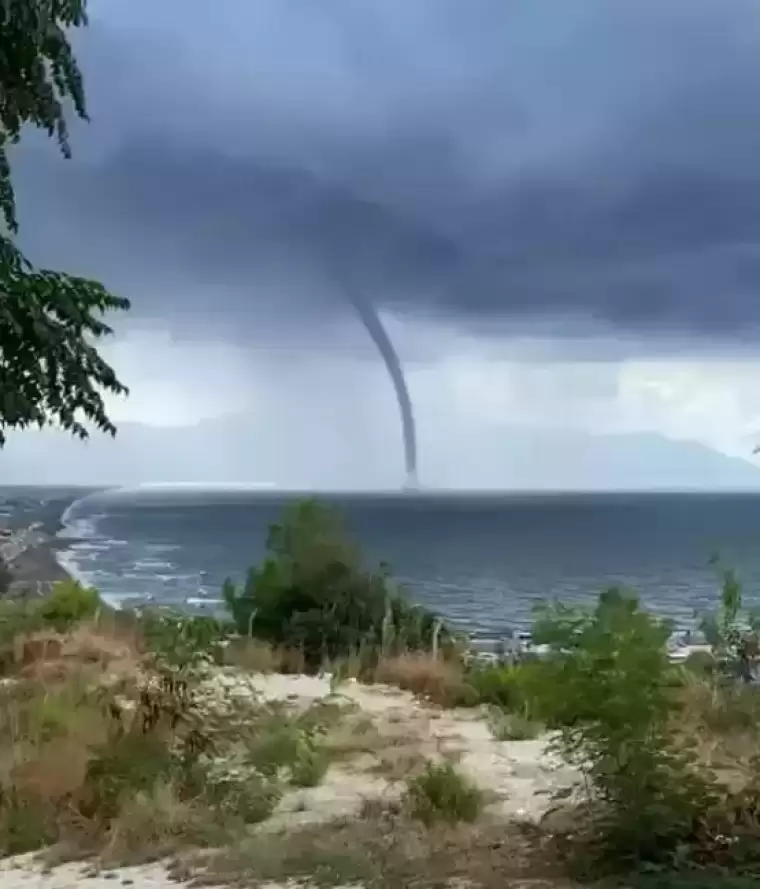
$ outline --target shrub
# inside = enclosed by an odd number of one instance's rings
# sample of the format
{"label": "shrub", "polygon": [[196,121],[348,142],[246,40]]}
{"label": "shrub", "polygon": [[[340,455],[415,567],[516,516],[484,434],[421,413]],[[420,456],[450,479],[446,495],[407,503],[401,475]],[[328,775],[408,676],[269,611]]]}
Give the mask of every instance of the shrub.
{"label": "shrub", "polygon": [[37,610],[40,618],[44,624],[52,627],[59,632],[65,632],[81,621],[94,617],[102,604],[97,589],[85,587],[73,579],[58,582],[54,585],[50,594],[38,604]]}
{"label": "shrub", "polygon": [[[268,817],[281,797],[284,782],[311,787],[323,779],[329,760],[321,737],[331,712],[325,707],[291,718],[274,707],[262,707],[235,684],[234,691],[203,668],[203,658],[197,653],[213,648],[216,631],[212,624],[191,618],[176,622],[163,615],[151,615],[138,627],[152,650],[140,660],[129,646],[131,673],[108,674],[108,681],[101,684],[102,672],[77,640],[82,633],[89,638],[94,632],[91,624],[83,625],[61,642],[67,649],[66,668],[41,680],[22,677],[0,686],[0,853],[24,852],[60,842],[76,853],[104,852],[108,857],[146,858],[169,853],[180,844],[224,844],[252,823]],[[119,637],[111,638],[112,649],[124,649]]]}
{"label": "shrub", "polygon": [[594,610],[573,609],[559,605],[542,607],[533,630],[536,642],[550,645],[552,656],[547,662],[542,707],[561,728],[557,744],[563,755],[582,770],[595,801],[590,810],[595,836],[594,847],[606,861],[622,867],[643,861],[667,861],[692,835],[696,821],[715,801],[712,787],[696,767],[694,757],[676,742],[670,729],[675,699],[667,683],[671,671],[666,645],[671,630],[668,624],[640,610],[637,598],[613,588],[601,594]]}
{"label": "shrub", "polygon": [[[261,567],[250,569],[242,591],[228,580],[223,589],[224,599],[240,635],[259,637],[274,644],[302,650],[309,669],[316,669],[324,662],[347,656],[365,645],[386,651],[431,646],[438,622],[430,612],[411,606],[394,590],[384,566],[373,572],[365,569],[357,546],[345,537],[341,521],[335,511],[314,501],[305,501],[286,511],[282,521],[270,528],[267,544],[268,555]],[[451,638],[445,629],[438,632],[444,645]]]}
{"label": "shrub", "polygon": [[211,617],[185,614],[166,609],[144,609],[140,615],[140,625],[144,641],[149,651],[164,663],[176,667],[189,667],[209,662],[213,659],[224,636],[225,628],[221,622]]}
{"label": "shrub", "polygon": [[424,773],[408,781],[406,802],[412,815],[427,824],[431,824],[437,821],[445,821],[450,823],[475,821],[482,810],[484,796],[477,786],[457,771],[450,762],[439,764],[427,763]]}

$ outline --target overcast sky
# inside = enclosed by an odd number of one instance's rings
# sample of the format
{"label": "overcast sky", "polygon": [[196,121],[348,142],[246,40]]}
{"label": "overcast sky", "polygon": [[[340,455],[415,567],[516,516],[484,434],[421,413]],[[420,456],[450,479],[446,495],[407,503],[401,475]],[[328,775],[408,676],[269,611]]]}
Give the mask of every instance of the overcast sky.
{"label": "overcast sky", "polygon": [[[117,419],[155,425],[187,425],[233,412],[288,457],[276,464],[278,483],[392,484],[404,477],[397,411],[380,359],[335,281],[344,275],[378,307],[405,365],[419,426],[421,479],[445,485],[464,472],[461,455],[491,443],[472,471],[473,485],[503,484],[501,447],[517,427],[608,433],[655,432],[747,458],[760,433],[760,6],[753,0],[589,0],[574,2],[483,0],[173,0],[119,4],[96,0],[90,29],[78,39],[93,123],[71,127],[75,160],[63,161],[43,137],[31,133],[13,158],[24,248],[40,263],[95,276],[134,301],[130,319],[115,319],[119,336],[107,348],[133,395],[112,408]],[[229,472],[242,480],[268,480],[276,465],[235,454]],[[205,472],[191,440],[181,462],[190,477]],[[564,460],[571,479],[575,458],[536,454],[536,476],[548,460]]]}

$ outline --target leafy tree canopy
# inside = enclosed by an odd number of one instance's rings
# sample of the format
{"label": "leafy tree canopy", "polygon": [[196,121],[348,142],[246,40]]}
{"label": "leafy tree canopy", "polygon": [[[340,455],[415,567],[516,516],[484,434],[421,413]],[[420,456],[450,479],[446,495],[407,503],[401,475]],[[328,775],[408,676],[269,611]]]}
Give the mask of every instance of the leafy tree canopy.
{"label": "leafy tree canopy", "polygon": [[102,319],[108,310],[127,310],[130,302],[109,293],[103,285],[81,277],[34,267],[11,240],[18,230],[11,174],[9,149],[18,142],[25,124],[35,125],[56,139],[65,158],[70,155],[64,103],[68,102],[81,119],[87,120],[83,80],[67,36],[68,29],[86,26],[86,0],[0,0],[0,226],[3,222],[8,234],[0,233],[0,447],[8,429],[57,424],[81,439],[88,437],[87,423],[113,435],[116,431],[106,412],[102,393],[126,394],[127,390],[97,351],[96,342],[113,331]]}
{"label": "leafy tree canopy", "polygon": [[[335,510],[316,501],[309,500],[295,504],[285,511],[280,522],[271,526],[267,542],[267,557],[260,567],[251,569],[241,590],[228,580],[222,590],[226,604],[240,634],[256,636],[285,647],[298,649],[304,654],[307,668],[318,668],[325,660],[351,655],[363,650],[369,654],[430,648],[438,619],[430,611],[409,604],[392,583],[385,565],[374,571],[364,567],[359,548],[346,536],[340,516]],[[448,645],[452,640],[447,628],[441,626],[440,641]]]}

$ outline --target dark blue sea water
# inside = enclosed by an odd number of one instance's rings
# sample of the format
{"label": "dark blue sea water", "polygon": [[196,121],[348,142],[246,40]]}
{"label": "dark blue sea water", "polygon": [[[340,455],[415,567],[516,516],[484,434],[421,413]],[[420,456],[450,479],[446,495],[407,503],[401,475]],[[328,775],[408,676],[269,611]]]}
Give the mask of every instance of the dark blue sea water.
{"label": "dark blue sea water", "polygon": [[[646,604],[684,625],[692,625],[694,612],[713,607],[718,589],[716,570],[707,563],[715,550],[742,573],[748,606],[760,606],[760,495],[651,494],[471,495],[462,494],[326,495],[344,512],[349,531],[361,542],[369,560],[387,560],[411,597],[428,605],[483,641],[494,640],[510,629],[529,625],[533,604],[547,596],[580,602],[612,583],[636,589]],[[67,512],[65,534],[72,542],[61,558],[78,577],[97,586],[110,601],[142,600],[149,596],[160,602],[214,609],[224,577],[242,578],[246,568],[262,558],[267,529],[293,496],[263,492],[141,491],[100,493],[78,501]]]}

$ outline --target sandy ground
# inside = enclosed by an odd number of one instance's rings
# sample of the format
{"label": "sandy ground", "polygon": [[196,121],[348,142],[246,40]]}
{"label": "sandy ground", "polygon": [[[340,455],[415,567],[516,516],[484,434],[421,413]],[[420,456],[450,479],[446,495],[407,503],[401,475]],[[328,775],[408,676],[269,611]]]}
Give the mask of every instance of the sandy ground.
{"label": "sandy ground", "polygon": [[[322,784],[314,788],[296,789],[286,793],[272,817],[259,828],[274,831],[357,815],[369,801],[393,801],[405,790],[405,766],[426,760],[450,759],[489,795],[485,818],[538,820],[549,808],[551,791],[577,784],[577,774],[546,752],[547,738],[521,741],[496,741],[482,712],[467,710],[445,710],[425,704],[404,691],[382,686],[364,686],[350,680],[333,690],[328,677],[269,675],[244,675],[222,670],[209,682],[208,696],[221,702],[229,695],[285,702],[289,707],[305,710],[319,701],[330,702],[346,709],[339,725],[358,740],[356,755],[344,759],[331,767]],[[73,889],[74,885],[94,889],[111,889],[116,885],[162,889],[177,885],[160,865],[119,869],[95,876],[88,867],[67,864],[45,872],[29,856],[0,862],[0,885],[5,889]],[[273,885],[268,889],[290,889],[285,885]]]}
{"label": "sandy ground", "polygon": [[[5,889],[116,889],[120,887],[133,887],[137,889],[189,889],[188,885],[170,879],[165,868],[159,864],[120,868],[95,874],[90,866],[78,864],[64,864],[49,870],[42,870],[32,856],[20,856],[0,862],[0,885]],[[285,884],[264,884],[256,889],[313,889],[306,884],[289,882]],[[355,886],[345,886],[338,889],[362,889]]]}
{"label": "sandy ground", "polygon": [[293,823],[286,815],[291,811],[299,822],[351,815],[358,812],[367,799],[387,799],[400,795],[405,786],[403,782],[377,778],[378,759],[392,770],[392,759],[400,761],[423,758],[431,760],[450,759],[493,799],[486,811],[492,816],[524,820],[538,820],[549,808],[551,792],[576,783],[576,773],[546,751],[548,739],[517,741],[495,741],[482,712],[470,710],[445,710],[427,705],[406,692],[383,686],[364,686],[352,681],[343,684],[331,695],[329,679],[300,676],[255,676],[253,681],[258,691],[268,700],[287,700],[295,707],[307,707],[320,699],[344,703],[365,718],[370,717],[375,729],[387,743],[375,756],[359,757],[347,766],[333,769],[319,787],[286,795],[269,826]]}

